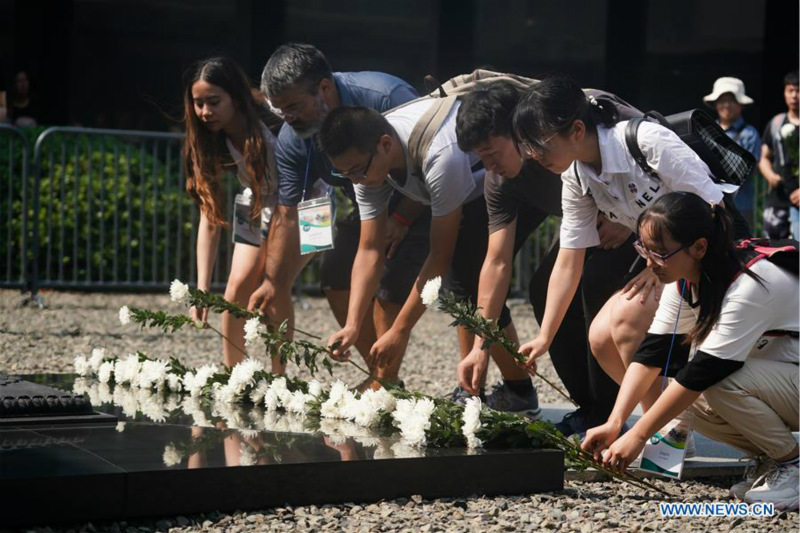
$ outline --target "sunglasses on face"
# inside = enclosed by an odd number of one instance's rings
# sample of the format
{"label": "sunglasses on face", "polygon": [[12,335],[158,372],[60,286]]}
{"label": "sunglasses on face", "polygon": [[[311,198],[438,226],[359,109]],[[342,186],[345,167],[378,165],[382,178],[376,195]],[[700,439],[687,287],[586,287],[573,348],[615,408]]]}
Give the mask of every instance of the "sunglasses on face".
{"label": "sunglasses on face", "polygon": [[633,245],[637,253],[644,259],[649,259],[658,266],[665,267],[668,259],[688,247],[682,246],[673,251],[663,255],[649,250],[645,248],[641,240],[642,239],[637,239]]}
{"label": "sunglasses on face", "polygon": [[367,173],[375,155],[376,151],[373,150],[370,155],[363,169],[355,169],[347,171],[334,170],[330,173],[336,177],[348,179],[352,181],[362,181],[366,179]]}

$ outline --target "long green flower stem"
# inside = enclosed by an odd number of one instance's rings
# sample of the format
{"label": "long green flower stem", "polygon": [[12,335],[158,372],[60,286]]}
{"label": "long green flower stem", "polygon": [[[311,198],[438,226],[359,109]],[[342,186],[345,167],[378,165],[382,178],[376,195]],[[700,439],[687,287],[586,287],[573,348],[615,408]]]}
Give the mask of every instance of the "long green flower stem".
{"label": "long green flower stem", "polygon": [[[268,317],[259,312],[251,312],[237,304],[226,300],[221,296],[200,289],[190,288],[188,301],[186,302],[190,307],[203,308],[207,308],[219,314],[227,312],[237,318],[249,319],[257,317],[260,318],[265,318],[269,321]],[[320,337],[305,331],[298,328],[290,327],[292,331],[320,340]]]}
{"label": "long green flower stem", "polygon": [[[595,462],[593,455],[586,452],[578,445],[574,442],[562,435],[558,434],[555,439],[564,446],[570,446],[578,453],[575,459],[582,460],[587,465],[612,477],[639,487],[658,492],[668,497],[673,497],[669,493],[642,479],[635,477],[627,471],[621,472],[614,471],[604,466],[603,464]],[[563,449],[560,445],[556,447]]]}
{"label": "long green flower stem", "polygon": [[[494,321],[490,321],[480,314],[480,308],[468,302],[457,301],[451,292],[450,294],[439,298],[439,309],[451,315],[455,320],[449,325],[463,327],[472,333],[484,339],[482,348],[487,349],[493,344],[498,344],[514,357],[517,362],[522,363],[527,361],[526,357],[518,351],[518,345],[510,340]],[[578,404],[565,391],[534,370],[534,375],[540,379],[578,408]]]}

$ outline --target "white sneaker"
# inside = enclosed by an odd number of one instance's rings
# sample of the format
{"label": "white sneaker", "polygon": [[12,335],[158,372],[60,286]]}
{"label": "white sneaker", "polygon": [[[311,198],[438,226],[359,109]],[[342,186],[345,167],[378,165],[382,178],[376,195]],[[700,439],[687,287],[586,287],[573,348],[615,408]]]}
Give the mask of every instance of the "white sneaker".
{"label": "white sneaker", "polygon": [[797,463],[789,465],[778,465],[775,469],[760,477],[750,490],[746,492],[744,500],[748,503],[762,502],[767,503],[773,503],[778,510],[797,510],[800,499],[800,468]]}
{"label": "white sneaker", "polygon": [[739,461],[752,460],[753,464],[747,467],[745,471],[743,480],[737,483],[730,488],[730,496],[740,500],[744,500],[745,495],[753,486],[756,480],[766,473],[776,468],[776,464],[772,459],[765,455],[751,457],[743,457]]}

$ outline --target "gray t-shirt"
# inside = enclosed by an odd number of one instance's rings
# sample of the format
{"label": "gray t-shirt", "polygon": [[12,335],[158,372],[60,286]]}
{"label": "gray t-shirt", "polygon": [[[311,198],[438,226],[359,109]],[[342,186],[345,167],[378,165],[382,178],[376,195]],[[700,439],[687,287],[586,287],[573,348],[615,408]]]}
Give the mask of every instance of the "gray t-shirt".
{"label": "gray t-shirt", "polygon": [[491,171],[486,173],[484,185],[484,195],[486,200],[490,234],[511,224],[517,217],[520,211],[537,209],[549,215],[561,216],[561,196],[562,184],[559,175],[553,173],[534,161],[529,160],[524,163],[519,176],[512,178],[505,178]]}
{"label": "gray t-shirt", "polygon": [[417,103],[406,106],[388,114],[386,118],[395,130],[407,155],[407,172],[405,183],[398,183],[388,175],[384,184],[375,186],[355,185],[355,191],[362,221],[375,218],[386,210],[393,189],[431,208],[432,217],[443,216],[483,194],[483,182],[485,171],[474,153],[466,153],[458,149],[455,126],[455,120],[460,101],[455,104],[433,139],[422,165],[423,179],[413,176],[411,172],[413,165],[408,156],[407,143],[412,130],[419,119],[432,104],[434,100],[424,100]]}

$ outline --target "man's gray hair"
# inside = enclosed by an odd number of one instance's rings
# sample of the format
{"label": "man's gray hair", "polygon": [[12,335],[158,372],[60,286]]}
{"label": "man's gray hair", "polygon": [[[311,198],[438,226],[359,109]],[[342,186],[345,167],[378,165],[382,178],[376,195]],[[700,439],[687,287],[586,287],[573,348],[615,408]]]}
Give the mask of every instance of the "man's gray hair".
{"label": "man's gray hair", "polygon": [[304,85],[303,89],[313,93],[321,80],[327,78],[332,80],[332,73],[331,68],[326,58],[317,48],[312,45],[301,43],[289,43],[280,46],[270,57],[262,73],[260,90],[268,97],[278,95],[295,86]]}

